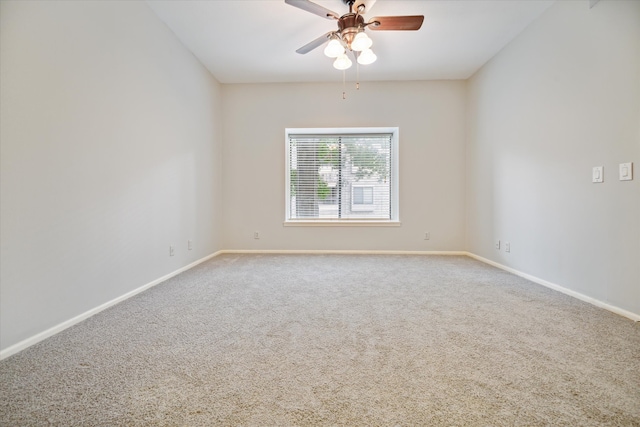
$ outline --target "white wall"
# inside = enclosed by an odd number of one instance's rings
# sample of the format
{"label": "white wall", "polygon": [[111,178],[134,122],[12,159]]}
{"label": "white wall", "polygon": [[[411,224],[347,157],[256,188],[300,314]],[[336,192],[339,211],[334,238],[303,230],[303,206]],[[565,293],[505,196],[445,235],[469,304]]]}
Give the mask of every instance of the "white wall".
{"label": "white wall", "polygon": [[[280,84],[224,85],[223,208],[223,245],[225,249],[255,249],[302,250],[309,249],[362,250],[462,250],[464,246],[464,203],[465,83],[460,81],[443,81],[388,83],[362,83],[358,92],[349,83],[347,99],[342,99],[341,74],[334,70],[338,84]],[[400,143],[400,227],[339,227],[283,226],[285,215],[284,187],[285,183],[285,127],[381,127],[398,126]],[[260,231],[259,241],[253,238],[253,231]],[[423,240],[425,232],[431,232],[431,240]]]}
{"label": "white wall", "polygon": [[[467,216],[467,248],[473,253],[609,304],[640,314],[640,2],[602,0],[589,10],[588,1],[559,1],[478,72],[468,83]],[[618,180],[618,163],[633,161],[635,165],[635,180],[624,182]],[[605,166],[605,183],[591,184],[592,166]],[[498,238],[511,243],[511,253],[495,250],[494,243]]]}
{"label": "white wall", "polygon": [[[1,214],[0,338],[2,350],[150,282],[220,249],[219,224],[221,112],[220,86],[143,2],[82,1],[0,2],[1,84],[0,88]],[[169,244],[176,245],[176,256],[169,258]],[[186,239],[194,240],[194,250],[187,251]]]}

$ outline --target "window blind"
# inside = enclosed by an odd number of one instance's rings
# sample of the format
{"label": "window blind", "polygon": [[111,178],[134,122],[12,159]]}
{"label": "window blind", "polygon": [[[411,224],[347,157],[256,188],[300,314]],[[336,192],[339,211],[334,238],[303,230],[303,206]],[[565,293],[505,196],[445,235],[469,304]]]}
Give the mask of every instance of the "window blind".
{"label": "window blind", "polygon": [[290,186],[288,195],[289,201],[288,220],[390,220],[392,193],[391,176],[392,134],[290,134],[288,140],[289,159],[288,170]]}

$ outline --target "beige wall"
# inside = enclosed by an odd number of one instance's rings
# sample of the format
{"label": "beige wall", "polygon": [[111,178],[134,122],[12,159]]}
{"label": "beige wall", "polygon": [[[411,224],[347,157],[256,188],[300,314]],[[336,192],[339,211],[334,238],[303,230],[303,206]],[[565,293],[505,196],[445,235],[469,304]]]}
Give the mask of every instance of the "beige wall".
{"label": "beige wall", "polygon": [[[326,249],[349,250],[462,250],[464,245],[464,151],[465,83],[460,81],[430,81],[426,82],[362,83],[358,93],[350,83],[346,100],[342,100],[342,84],[280,84],[224,85],[223,210],[223,246],[227,249],[276,249],[283,250]],[[400,143],[400,227],[299,227],[283,226],[285,215],[284,185],[285,175],[285,128],[320,127],[368,127],[398,126]],[[260,241],[253,238],[253,231],[260,231]],[[431,240],[424,240],[424,232],[431,232]],[[342,75],[334,70],[338,82]]]}
{"label": "beige wall", "polygon": [[[221,249],[290,249],[443,251],[464,250],[635,313],[640,311],[640,2],[602,0],[590,10],[586,1],[559,1],[468,81],[365,82],[358,93],[351,87],[345,101],[338,71],[335,84],[219,85],[143,2],[0,2],[0,236],[0,350],[8,348]],[[400,227],[284,227],[284,132],[287,127],[368,127],[400,127]],[[616,177],[619,162],[635,161],[636,180],[620,183]],[[591,167],[605,166],[605,183],[591,184]],[[186,239],[194,240],[194,251],[186,250]],[[176,246],[175,257],[167,256],[170,243]],[[500,251],[493,247],[498,238],[504,242]],[[511,252],[505,254],[504,241],[511,242]]]}
{"label": "beige wall", "polygon": [[[467,249],[473,253],[609,304],[640,314],[640,2],[602,0],[590,10],[586,1],[559,1],[470,79],[468,86],[467,211]],[[618,181],[618,164],[624,162],[635,162],[635,180],[624,182]],[[605,183],[594,184],[590,181],[593,166],[605,166]],[[493,248],[496,239],[511,242],[511,253]]]}
{"label": "beige wall", "polygon": [[[0,17],[0,97],[1,209],[0,343],[3,350],[165,275],[220,249],[218,203],[220,188],[220,86],[201,64],[181,45],[144,2],[78,1],[33,2],[1,1]],[[169,257],[169,244],[176,245],[175,257]],[[187,239],[194,240],[194,250],[187,251]]]}

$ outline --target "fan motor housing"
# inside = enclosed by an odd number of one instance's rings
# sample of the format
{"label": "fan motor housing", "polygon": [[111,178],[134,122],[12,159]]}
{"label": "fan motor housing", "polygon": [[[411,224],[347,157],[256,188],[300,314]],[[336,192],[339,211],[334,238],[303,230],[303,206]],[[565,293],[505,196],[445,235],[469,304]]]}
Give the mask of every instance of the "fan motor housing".
{"label": "fan motor housing", "polygon": [[341,37],[346,44],[350,46],[353,39],[357,33],[361,31],[364,27],[364,19],[361,15],[354,13],[349,13],[342,16],[338,21],[338,26]]}

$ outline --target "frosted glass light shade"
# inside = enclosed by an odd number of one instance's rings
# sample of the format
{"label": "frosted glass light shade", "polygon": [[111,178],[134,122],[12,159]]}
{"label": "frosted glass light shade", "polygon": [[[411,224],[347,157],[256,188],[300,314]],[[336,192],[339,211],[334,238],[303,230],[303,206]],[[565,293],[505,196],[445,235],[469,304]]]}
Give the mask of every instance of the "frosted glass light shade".
{"label": "frosted glass light shade", "polygon": [[363,51],[366,49],[370,48],[372,44],[372,40],[368,37],[366,33],[360,31],[355,37],[351,43],[351,49],[355,51]]}
{"label": "frosted glass light shade", "polygon": [[328,44],[325,49],[324,52],[325,55],[332,58],[336,58],[341,55],[345,53],[345,49],[338,39],[332,39]]}
{"label": "frosted glass light shade", "polygon": [[344,53],[339,56],[338,56],[333,65],[336,69],[341,70],[345,70],[351,67],[352,63],[345,53]]}
{"label": "frosted glass light shade", "polygon": [[373,52],[371,49],[364,49],[358,56],[358,63],[362,65],[367,65],[372,63],[376,61],[377,57]]}

